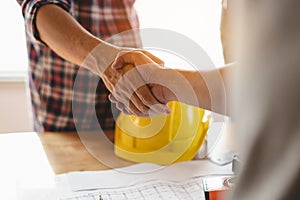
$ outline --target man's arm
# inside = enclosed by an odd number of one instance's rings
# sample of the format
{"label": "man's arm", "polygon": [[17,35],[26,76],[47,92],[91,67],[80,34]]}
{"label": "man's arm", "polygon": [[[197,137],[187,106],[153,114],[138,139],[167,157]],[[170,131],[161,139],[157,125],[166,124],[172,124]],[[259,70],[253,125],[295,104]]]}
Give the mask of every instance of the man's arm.
{"label": "man's arm", "polygon": [[36,20],[36,24],[41,40],[47,44],[50,48],[62,57],[67,60],[77,65],[81,65],[87,56],[97,45],[101,44],[101,40],[97,38],[84,29],[73,17],[61,8],[54,4],[50,4],[41,7],[37,13]]}
{"label": "man's arm", "polygon": [[[216,70],[198,72],[200,71],[191,71],[171,69],[166,69],[153,66],[139,66],[137,69],[147,84],[149,84],[152,92],[159,101],[165,104],[171,101],[179,101],[191,105],[199,107],[222,114],[228,115],[229,105],[230,75],[233,68],[233,64]],[[119,109],[126,113],[127,108],[123,106],[112,96],[111,100],[117,103]],[[155,115],[160,113],[152,113]],[[125,87],[127,85],[121,84]]]}
{"label": "man's arm", "polygon": [[[229,96],[230,85],[229,76],[231,69],[232,71],[233,66],[229,65],[228,66],[215,70],[198,72],[200,71],[189,71],[181,70],[165,69],[161,69],[161,71],[166,71],[161,73],[165,73],[165,76],[170,78],[163,80],[169,80],[164,83],[165,85],[169,85],[169,87],[163,87],[157,84],[152,84],[151,89],[153,93],[160,102],[165,103],[172,101],[177,101],[216,112],[221,114],[228,115],[229,105]],[[170,77],[172,77],[173,81],[167,84],[165,83],[171,81]],[[174,77],[179,77],[175,81]]]}
{"label": "man's arm", "polygon": [[[116,70],[109,67],[111,61],[118,56],[123,56],[119,54],[122,49],[104,42],[91,34],[86,30],[67,12],[57,5],[51,4],[40,7],[36,16],[36,24],[40,38],[45,43],[60,56],[73,63],[83,66],[99,76],[104,80],[105,84],[112,93],[115,88],[114,87],[119,79],[121,77],[128,71],[123,68]],[[118,91],[123,94],[118,100],[126,104],[132,105],[129,112],[142,115],[147,115],[148,110],[151,105],[159,103],[146,85],[144,85],[132,94],[125,91]],[[141,57],[146,57],[152,59],[152,61],[162,63],[159,59],[152,55],[143,51],[139,51],[139,53],[134,55]],[[157,107],[158,111],[164,112],[164,107]],[[131,62],[133,68],[137,63]],[[149,96],[146,100],[143,96]]]}

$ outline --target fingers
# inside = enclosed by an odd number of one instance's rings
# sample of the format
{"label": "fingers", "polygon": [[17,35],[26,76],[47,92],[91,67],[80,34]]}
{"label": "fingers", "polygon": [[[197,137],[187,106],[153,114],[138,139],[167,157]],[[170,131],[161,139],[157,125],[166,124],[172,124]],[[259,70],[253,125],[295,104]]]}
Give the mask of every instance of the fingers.
{"label": "fingers", "polygon": [[[131,70],[126,72],[123,76],[122,79],[116,88],[119,86],[121,87],[126,86],[133,89],[132,91],[128,91],[126,92],[131,92],[133,93],[130,99],[130,100],[134,105],[140,112],[141,114],[145,114],[149,115],[149,108],[152,114],[160,114],[164,113],[166,114],[170,112],[168,107],[165,105],[160,103],[157,99],[153,94],[147,84],[147,81],[145,84],[143,77],[140,76],[140,70],[137,69],[139,68],[132,68]],[[122,89],[123,91],[126,89]]]}
{"label": "fingers", "polygon": [[123,53],[119,52],[116,58],[112,64],[111,63],[111,68],[116,69],[120,69],[124,66],[125,62],[124,56],[120,55]]}
{"label": "fingers", "polygon": [[153,95],[155,96],[158,101],[165,104],[168,103],[168,102],[165,97],[164,90],[163,86],[162,86],[158,84],[156,84],[150,83],[149,85],[149,89],[150,88]]}
{"label": "fingers", "polygon": [[109,96],[109,100],[114,103],[116,104],[117,109],[118,109],[122,112],[127,115],[134,115],[140,117],[149,117],[148,110],[149,109],[145,109],[144,112],[146,113],[144,113],[137,109],[133,102],[129,100],[126,107],[122,102],[119,102],[114,96],[110,94]]}
{"label": "fingers", "polygon": [[[152,104],[151,102],[143,101],[141,100],[137,94],[138,93],[140,92],[144,94],[149,93],[152,97],[151,92],[147,86],[145,86],[143,81],[139,76],[138,72],[133,67],[132,71],[130,71],[124,75],[123,76],[117,83],[109,98],[111,101],[120,105],[120,109],[118,106],[117,108],[122,111],[124,110],[123,107],[131,114],[133,114],[137,116],[141,116],[146,117],[150,108],[147,106]],[[139,85],[142,85],[142,87],[138,89]],[[134,88],[138,88],[137,90]],[[124,67],[127,68],[128,66]],[[143,91],[146,90],[148,91]]]}
{"label": "fingers", "polygon": [[111,65],[112,68],[115,69],[119,69],[123,67],[124,65],[128,64],[132,64],[135,66],[137,66],[149,63],[154,63],[160,66],[164,66],[164,62],[160,59],[152,54],[144,50],[136,50],[134,51],[123,51],[119,52],[116,58],[112,64]]}
{"label": "fingers", "polygon": [[[115,60],[111,65],[112,68],[123,74],[120,81],[118,81],[114,86],[114,90],[110,92],[112,92],[115,102],[117,102],[118,109],[125,112],[128,112],[137,116],[149,117],[149,111],[151,111],[151,114],[155,114],[170,113],[169,108],[165,105],[160,103],[152,93],[149,87],[146,85],[150,76],[151,72],[155,70],[165,63],[164,62],[150,53],[146,51],[142,50],[136,50],[132,51],[120,51]],[[145,64],[148,64],[147,69],[143,68],[138,68],[137,66],[141,65],[145,66]]]}
{"label": "fingers", "polygon": [[[147,85],[144,85],[137,89],[136,93],[135,91],[135,96],[139,97],[135,99],[133,97],[132,101],[133,103],[138,106],[142,104],[142,105],[146,105],[142,108],[141,112],[142,111],[143,114],[147,114],[149,117],[150,113],[149,113],[150,111],[152,115],[165,114],[169,114],[170,112],[169,108],[165,105],[160,103],[153,95],[153,94],[150,89]],[[146,108],[146,112],[143,112],[145,110]]]}
{"label": "fingers", "polygon": [[115,97],[111,94],[110,93],[108,97],[111,102],[116,104],[117,109],[118,109],[122,112],[127,115],[130,115],[131,114],[126,108],[123,103],[117,101]]}
{"label": "fingers", "polygon": [[149,52],[145,50],[143,50],[141,51],[156,63],[160,65],[160,66],[164,66],[164,61],[163,61]]}
{"label": "fingers", "polygon": [[[124,94],[126,93],[121,93],[114,91],[113,94],[115,95],[110,95],[109,97],[110,101],[117,104],[117,108],[125,113],[127,113],[141,117],[149,117],[161,114],[168,114],[170,113],[170,109],[166,105],[159,102],[157,100],[152,94],[149,87],[147,85],[143,85],[136,90],[136,92],[132,92],[132,95]],[[124,96],[131,96],[128,98],[124,98]],[[121,90],[118,86],[117,91]]]}

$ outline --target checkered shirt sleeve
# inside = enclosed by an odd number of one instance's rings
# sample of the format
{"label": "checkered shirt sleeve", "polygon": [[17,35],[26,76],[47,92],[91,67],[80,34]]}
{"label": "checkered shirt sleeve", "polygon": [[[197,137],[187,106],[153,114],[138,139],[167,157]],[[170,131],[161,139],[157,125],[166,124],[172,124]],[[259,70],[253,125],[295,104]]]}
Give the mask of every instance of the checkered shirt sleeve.
{"label": "checkered shirt sleeve", "polygon": [[39,36],[39,34],[36,25],[36,15],[39,8],[44,5],[50,4],[54,4],[59,6],[68,12],[70,12],[71,6],[71,1],[67,0],[27,0],[21,1],[23,0],[18,0],[18,3],[21,5],[22,9],[22,13],[25,20],[26,31],[31,38],[31,41],[42,42]]}
{"label": "checkered shirt sleeve", "polygon": [[[59,6],[72,15],[79,24],[91,33],[102,40],[106,40],[119,33],[129,30],[138,28],[139,24],[137,16],[133,6],[135,0],[22,0],[17,0],[21,6],[25,22],[28,54],[29,56],[29,82],[34,121],[34,128],[37,132],[52,131],[75,131],[79,129],[84,130],[99,130],[99,125],[104,129],[114,129],[114,116],[117,116],[117,112],[113,105],[109,102],[108,97],[109,92],[100,78],[90,72],[76,65],[65,60],[58,55],[40,40],[35,21],[37,11],[42,6],[48,4],[54,4]],[[141,47],[139,35],[135,33],[131,34],[127,34],[109,42],[117,45],[131,47]],[[74,90],[74,84],[76,80],[76,90]]]}

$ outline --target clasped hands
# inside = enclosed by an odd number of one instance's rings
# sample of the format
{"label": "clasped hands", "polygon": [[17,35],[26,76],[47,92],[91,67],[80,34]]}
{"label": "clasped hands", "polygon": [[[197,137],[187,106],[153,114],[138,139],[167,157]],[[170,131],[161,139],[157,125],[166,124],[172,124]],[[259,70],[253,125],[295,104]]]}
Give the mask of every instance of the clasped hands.
{"label": "clasped hands", "polygon": [[161,85],[155,83],[162,69],[164,62],[150,53],[144,50],[134,49],[126,49],[118,52],[117,56],[110,66],[106,69],[101,77],[107,87],[111,92],[109,98],[111,102],[116,103],[116,107],[124,113],[128,115],[133,115],[141,117],[148,117],[160,114],[169,114],[170,111],[166,104],[168,100],[164,98],[164,93],[168,90]]}
{"label": "clasped hands", "polygon": [[164,62],[145,50],[119,47],[103,42],[91,51],[84,61],[83,65],[91,71],[101,77],[101,78],[108,89],[111,93],[109,97],[110,101],[116,103],[117,108],[126,114],[131,115],[135,115],[141,117],[147,117],[165,113],[166,114],[170,113],[170,111],[166,104],[168,100],[164,98],[164,92],[168,91],[167,89],[158,84],[156,84],[163,69]]}

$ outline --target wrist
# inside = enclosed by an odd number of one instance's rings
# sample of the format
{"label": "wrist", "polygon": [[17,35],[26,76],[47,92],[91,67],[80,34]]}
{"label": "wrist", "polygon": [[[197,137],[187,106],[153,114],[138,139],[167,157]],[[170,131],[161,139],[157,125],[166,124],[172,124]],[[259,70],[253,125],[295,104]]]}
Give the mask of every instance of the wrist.
{"label": "wrist", "polygon": [[[209,70],[208,72],[202,71],[203,72],[196,71],[192,71],[191,74],[190,83],[192,87],[195,92],[195,94],[197,97],[198,104],[196,106],[206,109],[211,110],[211,98],[208,86],[206,80],[207,79],[210,80],[212,79],[208,77],[210,74]],[[205,78],[203,77],[206,77],[206,79]],[[212,82],[211,84],[213,84]]]}
{"label": "wrist", "polygon": [[90,51],[84,60],[82,64],[82,66],[86,68],[92,72],[100,76],[101,76],[112,63],[115,59],[120,51],[121,48],[103,41],[100,41],[94,48],[90,50]]}

